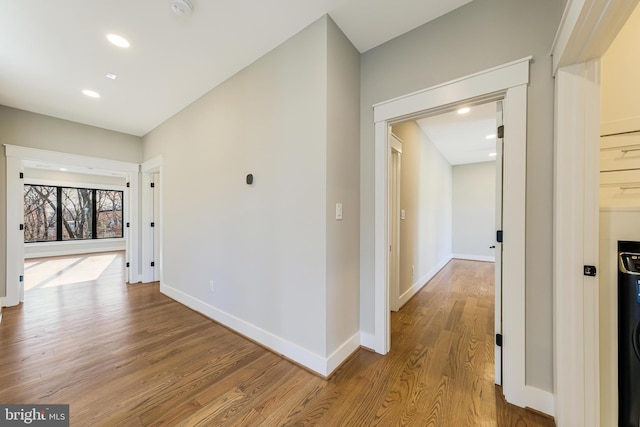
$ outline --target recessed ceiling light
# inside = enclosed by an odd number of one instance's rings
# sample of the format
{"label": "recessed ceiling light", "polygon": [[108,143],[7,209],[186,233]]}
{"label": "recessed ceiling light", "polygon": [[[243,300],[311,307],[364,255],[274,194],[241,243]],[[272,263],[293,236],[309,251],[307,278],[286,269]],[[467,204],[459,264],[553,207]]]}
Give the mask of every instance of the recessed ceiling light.
{"label": "recessed ceiling light", "polygon": [[116,46],[123,48],[128,48],[130,45],[129,41],[127,40],[123,37],[116,34],[109,34],[106,36],[109,42]]}
{"label": "recessed ceiling light", "polygon": [[488,139],[492,139],[496,138],[496,134],[489,134],[491,135],[487,135],[486,138],[486,139],[490,140]]}
{"label": "recessed ceiling light", "polygon": [[100,94],[92,90],[87,89],[83,89],[85,90],[82,90],[82,93],[87,96],[93,98],[100,98]]}
{"label": "recessed ceiling light", "polygon": [[60,171],[66,171],[69,169],[63,168],[59,168]]}
{"label": "recessed ceiling light", "polygon": [[492,157],[496,157],[497,153],[493,152],[488,154],[490,155],[488,156]]}
{"label": "recessed ceiling light", "polygon": [[112,80],[115,80],[117,77],[117,75],[112,73],[108,73],[107,72],[106,77]]}
{"label": "recessed ceiling light", "polygon": [[470,112],[470,108],[466,107],[462,108],[458,110],[457,111],[458,114],[465,114],[469,112]]}

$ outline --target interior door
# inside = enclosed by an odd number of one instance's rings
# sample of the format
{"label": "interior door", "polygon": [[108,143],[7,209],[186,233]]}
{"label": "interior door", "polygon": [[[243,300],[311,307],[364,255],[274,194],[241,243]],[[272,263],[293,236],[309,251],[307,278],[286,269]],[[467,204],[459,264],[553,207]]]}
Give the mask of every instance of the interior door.
{"label": "interior door", "polygon": [[390,244],[390,270],[389,291],[390,302],[389,306],[392,311],[398,311],[400,307],[399,295],[400,277],[400,201],[401,175],[401,163],[402,141],[391,133],[391,163],[390,206],[391,229]]}
{"label": "interior door", "polygon": [[502,348],[498,339],[502,334],[502,242],[497,238],[502,229],[502,216],[503,170],[503,146],[504,140],[503,129],[503,101],[497,101],[496,123],[497,127],[496,140],[496,193],[495,202],[496,206],[495,211],[496,240],[495,247],[495,330],[496,338],[494,355],[495,359],[495,383],[502,386]]}

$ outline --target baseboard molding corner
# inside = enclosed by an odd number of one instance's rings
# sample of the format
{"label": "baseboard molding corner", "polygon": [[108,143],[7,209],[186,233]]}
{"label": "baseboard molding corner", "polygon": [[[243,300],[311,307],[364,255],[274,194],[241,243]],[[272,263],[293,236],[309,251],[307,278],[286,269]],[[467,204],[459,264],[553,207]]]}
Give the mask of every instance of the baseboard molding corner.
{"label": "baseboard molding corner", "polygon": [[453,254],[452,257],[454,259],[469,260],[474,261],[491,262],[495,262],[495,256],[484,256],[480,255],[464,254]]}
{"label": "baseboard molding corner", "polygon": [[354,352],[360,344],[359,334],[355,334],[344,343],[329,357],[325,358],[261,328],[215,307],[161,281],[160,286],[160,292],[170,298],[248,338],[267,348],[276,354],[280,355],[324,377],[328,377],[332,370],[336,368]]}
{"label": "baseboard molding corner", "polygon": [[375,335],[370,333],[364,332],[360,332],[360,346],[371,350],[374,351],[375,345]]}
{"label": "baseboard molding corner", "polygon": [[430,271],[415,282],[409,289],[399,296],[399,302],[398,307],[401,308],[405,304],[441,270],[444,266],[450,262],[452,258],[450,254],[444,258],[434,267]]}
{"label": "baseboard molding corner", "polygon": [[555,399],[553,393],[530,386],[525,386],[525,393],[527,405],[525,406],[553,417],[555,416]]}

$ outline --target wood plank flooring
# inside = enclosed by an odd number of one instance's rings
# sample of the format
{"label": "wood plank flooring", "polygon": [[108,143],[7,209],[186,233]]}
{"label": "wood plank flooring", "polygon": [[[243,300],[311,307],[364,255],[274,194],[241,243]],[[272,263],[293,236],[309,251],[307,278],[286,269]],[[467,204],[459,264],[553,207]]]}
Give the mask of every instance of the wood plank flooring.
{"label": "wood plank flooring", "polygon": [[125,285],[121,254],[94,280],[29,290],[24,305],[3,310],[4,319],[0,328],[0,403],[69,403],[72,426],[446,426],[555,426],[552,419],[505,403],[500,390],[493,385],[493,264],[453,260],[399,312],[392,314],[392,351],[385,357],[360,349],[327,381],[316,376],[160,294],[158,283]]}

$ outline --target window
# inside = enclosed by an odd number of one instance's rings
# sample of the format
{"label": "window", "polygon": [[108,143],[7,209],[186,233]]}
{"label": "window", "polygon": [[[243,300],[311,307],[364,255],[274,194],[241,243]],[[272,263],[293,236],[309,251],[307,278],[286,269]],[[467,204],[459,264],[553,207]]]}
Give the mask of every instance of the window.
{"label": "window", "polygon": [[123,191],[50,186],[30,185],[24,184],[24,236],[25,242],[62,241],[113,238],[123,238]]}

